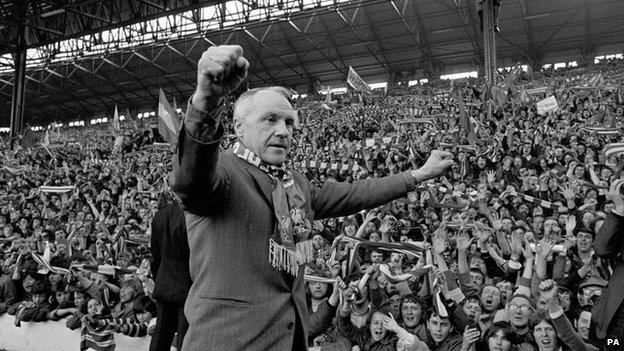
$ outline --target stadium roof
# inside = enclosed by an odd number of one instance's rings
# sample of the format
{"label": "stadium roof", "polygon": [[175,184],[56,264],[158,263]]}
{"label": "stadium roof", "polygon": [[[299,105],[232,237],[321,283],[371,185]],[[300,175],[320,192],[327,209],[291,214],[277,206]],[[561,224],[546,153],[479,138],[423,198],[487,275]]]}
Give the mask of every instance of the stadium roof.
{"label": "stadium roof", "polygon": [[[27,30],[28,63],[25,122],[31,125],[91,118],[103,112],[111,114],[116,104],[122,112],[127,108],[139,111],[154,108],[157,104],[159,87],[163,88],[170,99],[185,100],[193,92],[197,60],[210,45],[241,44],[251,64],[249,86],[284,84],[302,93],[322,85],[343,86],[349,66],[353,66],[364,79],[370,82],[386,81],[391,73],[406,80],[424,78],[430,75],[475,70],[480,66],[483,48],[475,2],[464,0],[243,0],[217,1],[187,0],[29,0],[2,1],[0,8],[0,126],[8,126],[13,82],[12,39],[17,25],[16,18],[24,18]],[[523,62],[554,62],[579,59],[583,56],[622,52],[624,45],[624,0],[502,0],[498,46],[499,67]],[[21,11],[17,4],[25,4]]]}

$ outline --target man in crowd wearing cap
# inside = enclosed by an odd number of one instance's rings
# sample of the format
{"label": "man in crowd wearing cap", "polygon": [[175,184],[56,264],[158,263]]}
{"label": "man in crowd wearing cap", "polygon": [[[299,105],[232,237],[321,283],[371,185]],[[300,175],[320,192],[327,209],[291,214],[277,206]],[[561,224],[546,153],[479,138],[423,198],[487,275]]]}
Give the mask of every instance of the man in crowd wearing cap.
{"label": "man in crowd wearing cap", "polygon": [[310,234],[314,219],[348,215],[367,208],[372,208],[404,196],[420,182],[439,175],[453,164],[450,153],[434,151],[422,168],[384,178],[348,183],[328,182],[319,190],[315,189],[303,175],[285,168],[297,115],[289,102],[290,92],[283,88],[260,88],[243,93],[234,107],[234,128],[239,139],[231,151],[221,151],[219,145],[224,133],[221,119],[224,97],[238,87],[246,77],[249,65],[240,46],[209,47],[198,63],[197,88],[189,103],[179,141],[179,167],[172,187],[181,198],[185,212],[190,251],[190,271],[193,282],[185,306],[189,327],[183,346],[184,350],[212,349],[227,350],[306,350],[308,337],[323,331],[330,324],[334,311],[328,310],[325,315],[316,313],[312,319],[307,313],[303,276],[304,264],[314,260]]}
{"label": "man in crowd wearing cap", "polygon": [[614,206],[612,211],[608,214],[605,222],[596,237],[594,247],[596,254],[602,258],[610,259],[615,262],[613,273],[607,287],[596,301],[592,310],[592,320],[595,325],[590,331],[590,338],[595,342],[597,346],[602,347],[606,344],[605,339],[617,339],[621,344],[624,340],[624,265],[622,261],[624,253],[624,200],[623,189],[624,179],[619,179],[613,182],[607,195],[607,199],[613,202]]}

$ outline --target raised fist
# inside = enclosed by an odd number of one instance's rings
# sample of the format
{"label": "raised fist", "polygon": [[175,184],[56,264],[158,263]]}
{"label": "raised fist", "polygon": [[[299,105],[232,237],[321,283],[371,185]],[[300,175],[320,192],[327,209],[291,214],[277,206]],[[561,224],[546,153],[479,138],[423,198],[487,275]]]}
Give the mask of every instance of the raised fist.
{"label": "raised fist", "polygon": [[556,298],[557,300],[558,294],[558,288],[556,282],[553,280],[549,279],[549,280],[542,281],[539,286],[540,294],[543,299],[547,302],[554,302]]}
{"label": "raised fist", "polygon": [[249,62],[243,56],[243,49],[237,45],[224,45],[222,46],[213,46],[204,52],[198,64],[197,86],[193,101],[194,105],[201,107],[202,100],[210,97],[214,97],[218,98],[226,95],[237,88],[247,76]]}

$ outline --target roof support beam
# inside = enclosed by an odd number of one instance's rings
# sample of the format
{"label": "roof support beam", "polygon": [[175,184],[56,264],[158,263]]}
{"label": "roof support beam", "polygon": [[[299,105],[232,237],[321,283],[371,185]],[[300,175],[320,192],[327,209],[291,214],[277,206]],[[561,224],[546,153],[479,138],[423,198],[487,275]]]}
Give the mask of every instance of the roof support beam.
{"label": "roof support beam", "polygon": [[[355,28],[354,24],[348,20],[342,12],[341,12],[339,7],[335,7],[335,12],[343,22],[358,39],[362,42],[367,42],[368,40],[359,33]],[[379,58],[379,56],[371,48],[369,44],[364,45],[364,46],[372,57],[375,58],[382,67],[388,72],[390,72],[390,68],[383,58]],[[363,0],[358,1],[358,7],[362,5]],[[321,20],[322,24],[323,22],[322,18]]]}

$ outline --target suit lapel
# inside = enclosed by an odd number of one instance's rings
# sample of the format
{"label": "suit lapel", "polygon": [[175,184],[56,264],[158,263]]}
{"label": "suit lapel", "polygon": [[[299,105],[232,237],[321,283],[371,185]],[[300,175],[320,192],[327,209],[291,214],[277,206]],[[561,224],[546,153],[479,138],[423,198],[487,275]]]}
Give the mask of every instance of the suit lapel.
{"label": "suit lapel", "polygon": [[256,185],[271,208],[273,208],[273,204],[272,193],[273,185],[268,175],[258,168],[250,164],[237,156],[230,150],[228,154],[235,162],[239,162],[240,165],[247,171],[254,181]]}

